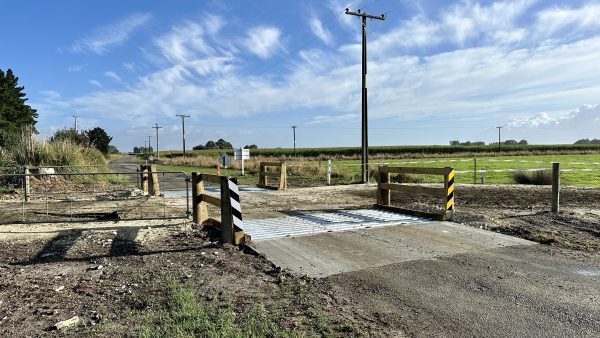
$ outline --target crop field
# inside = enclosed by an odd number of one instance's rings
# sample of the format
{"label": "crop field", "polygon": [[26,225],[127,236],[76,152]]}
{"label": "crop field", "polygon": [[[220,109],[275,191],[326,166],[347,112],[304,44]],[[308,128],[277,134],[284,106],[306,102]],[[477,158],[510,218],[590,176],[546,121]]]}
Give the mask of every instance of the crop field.
{"label": "crop field", "polygon": [[[485,175],[485,184],[512,184],[516,183],[513,176],[516,171],[550,170],[553,162],[559,162],[561,166],[561,181],[563,185],[586,187],[600,187],[600,153],[588,154],[538,155],[483,157],[439,157],[408,159],[381,158],[370,160],[371,177],[378,165],[426,167],[453,167],[457,172],[456,183],[474,183],[474,167],[476,159],[477,184],[481,184],[483,175]],[[295,181],[310,182],[317,184],[326,182],[327,160],[299,157],[286,159],[288,166],[289,183],[293,185]],[[360,160],[352,159],[333,159],[332,164],[332,184],[338,184],[357,183],[360,179]],[[237,177],[242,184],[256,184],[258,173],[257,167],[251,163],[246,163],[246,176],[241,176],[238,163],[234,162],[231,169],[222,169],[222,174]],[[204,164],[200,166],[186,165],[164,165],[159,165],[159,170],[166,171],[174,171],[216,173],[216,166]],[[439,181],[439,177],[426,177],[411,177],[418,182],[428,183]]]}
{"label": "crop field", "polygon": [[[600,152],[600,144],[562,144],[560,145],[502,145],[499,149],[497,145],[475,146],[458,146],[424,145],[388,146],[369,146],[369,154],[375,156],[419,157],[472,156],[476,154],[480,156],[495,156],[501,154],[511,155],[540,154],[552,154],[586,152]],[[356,157],[360,155],[361,151],[360,147],[332,147],[328,148],[299,148],[295,150],[290,148],[274,148],[252,149],[251,154],[255,156],[284,157],[318,157],[322,158],[343,157]],[[224,153],[233,156],[233,149],[207,149],[189,151],[188,156],[218,156]],[[182,152],[170,150],[161,152],[161,156],[172,157],[182,156]]]}

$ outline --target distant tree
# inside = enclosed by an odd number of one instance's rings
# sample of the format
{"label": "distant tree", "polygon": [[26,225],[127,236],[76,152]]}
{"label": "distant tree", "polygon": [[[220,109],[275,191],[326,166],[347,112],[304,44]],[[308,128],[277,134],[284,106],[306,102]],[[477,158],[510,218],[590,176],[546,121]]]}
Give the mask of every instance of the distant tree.
{"label": "distant tree", "polygon": [[528,145],[528,141],[523,139],[524,140],[521,140],[517,143],[520,145]]}
{"label": "distant tree", "polygon": [[89,142],[104,154],[108,154],[109,150],[109,145],[112,139],[112,137],[107,134],[105,130],[99,127],[94,128],[85,132],[89,140]]}
{"label": "distant tree", "polygon": [[507,140],[502,144],[509,145],[516,145],[519,143],[515,140],[509,139],[511,140]]}
{"label": "distant tree", "polygon": [[81,145],[86,146],[90,144],[90,140],[85,132],[78,133],[72,128],[68,128],[56,131],[51,137],[50,140],[51,142],[68,140]]}
{"label": "distant tree", "polygon": [[587,139],[581,139],[576,141],[574,144],[591,144],[591,141],[590,140],[586,138]]}
{"label": "distant tree", "polygon": [[38,116],[37,111],[26,104],[27,99],[24,91],[24,87],[18,85],[18,77],[16,77],[10,68],[5,72],[0,68],[0,145],[4,145],[5,139],[8,135],[22,132],[28,125],[35,133],[35,128],[36,120]]}
{"label": "distant tree", "polygon": [[600,144],[600,139],[594,139],[589,142],[592,144]]}
{"label": "distant tree", "polygon": [[108,148],[108,153],[111,154],[117,154],[121,152],[113,145],[109,145]]}
{"label": "distant tree", "polygon": [[250,144],[252,145],[248,145],[244,146],[244,149],[258,149],[258,146],[255,144]]}
{"label": "distant tree", "polygon": [[460,141],[456,140],[452,140],[454,141],[450,141],[450,145],[453,146],[458,146],[460,145]]}
{"label": "distant tree", "polygon": [[485,142],[481,141],[475,141],[477,142],[472,142],[472,146],[484,146],[485,144]]}
{"label": "distant tree", "polygon": [[133,149],[133,153],[141,153],[140,147],[134,147]]}
{"label": "distant tree", "polygon": [[229,142],[228,142],[223,139],[220,139],[215,142],[216,141],[209,141],[204,145],[198,145],[194,147],[193,146],[193,150],[212,149],[233,149],[233,145]]}
{"label": "distant tree", "polygon": [[470,141],[465,141],[467,142],[461,143],[461,145],[466,146],[471,146],[472,144],[472,142]]}
{"label": "distant tree", "polygon": [[216,145],[218,149],[233,149],[233,145],[229,142],[228,142],[223,139],[220,139],[216,141]]}

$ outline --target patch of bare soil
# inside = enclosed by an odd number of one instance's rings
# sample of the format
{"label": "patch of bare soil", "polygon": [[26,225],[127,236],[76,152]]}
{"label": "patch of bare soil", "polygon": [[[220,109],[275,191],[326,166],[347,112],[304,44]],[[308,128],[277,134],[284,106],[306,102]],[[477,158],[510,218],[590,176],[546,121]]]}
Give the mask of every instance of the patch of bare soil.
{"label": "patch of bare soil", "polygon": [[[207,231],[195,229],[188,223],[176,225],[160,225],[144,226],[52,229],[52,235],[37,236],[33,232],[28,240],[20,234],[12,240],[10,235],[4,238],[0,252],[0,331],[4,337],[23,336],[136,336],[140,327],[146,323],[154,305],[167,295],[170,284],[194,285],[200,301],[210,306],[222,307],[233,306],[234,312],[242,314],[261,304],[269,311],[280,314],[281,326],[319,335],[354,336],[370,332],[383,332],[372,319],[358,316],[341,308],[327,287],[313,280],[286,273],[263,258],[235,247],[219,245],[210,238]],[[80,320],[71,327],[57,330],[55,324],[76,316]],[[327,319],[327,325],[322,325],[323,318]]]}

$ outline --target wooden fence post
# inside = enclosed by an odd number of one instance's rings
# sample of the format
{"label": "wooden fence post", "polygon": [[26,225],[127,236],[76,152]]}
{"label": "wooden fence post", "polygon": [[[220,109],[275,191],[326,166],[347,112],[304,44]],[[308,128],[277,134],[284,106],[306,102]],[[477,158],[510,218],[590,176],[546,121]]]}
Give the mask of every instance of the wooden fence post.
{"label": "wooden fence post", "polygon": [[453,168],[447,167],[445,168],[449,171],[444,174],[444,188],[446,192],[446,197],[444,201],[443,211],[444,210],[443,220],[449,220],[453,217],[454,209],[454,200],[455,178],[455,172]]}
{"label": "wooden fence post", "polygon": [[148,190],[149,184],[148,179],[149,181],[148,172],[148,166],[146,165],[140,165],[140,184],[141,184],[140,188],[142,191],[144,196],[148,195]]}
{"label": "wooden fence post", "polygon": [[285,190],[287,187],[287,171],[286,162],[281,162],[281,170],[280,168],[281,173],[280,180],[279,189],[281,190]]}
{"label": "wooden fence post", "polygon": [[552,200],[551,211],[554,213],[558,213],[560,208],[559,209],[560,181],[560,163],[556,162],[552,162]]}
{"label": "wooden fence post", "polygon": [[383,189],[381,185],[383,183],[390,183],[390,174],[383,165],[378,167],[377,184],[377,203],[381,205],[385,205],[387,206],[391,205],[391,191],[388,189]]}
{"label": "wooden fence post", "polygon": [[231,198],[228,181],[230,179],[227,177],[221,177],[220,185],[221,193],[221,226],[222,242],[227,243],[234,244],[234,231],[233,216],[231,210]]}
{"label": "wooden fence post", "polygon": [[160,196],[160,189],[158,175],[156,167],[156,165],[150,165],[150,176],[151,186],[150,184],[151,195],[156,196],[156,197]]}
{"label": "wooden fence post", "polygon": [[203,224],[208,218],[208,211],[206,202],[202,202],[202,196],[204,193],[204,184],[202,179],[202,175],[196,172],[192,172],[192,194],[193,222],[198,225]]}
{"label": "wooden fence post", "polygon": [[260,163],[259,170],[260,170],[259,177],[259,185],[266,186],[267,184],[267,178],[265,174],[264,173],[266,170],[266,168],[264,164],[262,163]]}
{"label": "wooden fence post", "polygon": [[30,173],[29,167],[25,165],[24,169],[24,173],[25,175],[23,181],[24,202],[29,202],[30,200],[30,176],[28,176]]}

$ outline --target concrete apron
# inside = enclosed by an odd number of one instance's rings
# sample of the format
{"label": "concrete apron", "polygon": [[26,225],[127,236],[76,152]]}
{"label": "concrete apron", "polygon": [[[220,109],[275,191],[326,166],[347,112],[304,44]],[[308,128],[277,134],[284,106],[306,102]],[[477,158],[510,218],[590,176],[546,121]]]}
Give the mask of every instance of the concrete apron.
{"label": "concrete apron", "polygon": [[313,277],[326,277],[331,275],[402,262],[427,259],[466,253],[475,253],[502,247],[522,245],[535,245],[536,243],[514,237],[450,222],[430,221],[410,224],[395,225],[350,231],[333,232],[323,233],[307,236],[291,237],[254,241],[250,243],[251,247],[274,263],[288,270]]}

